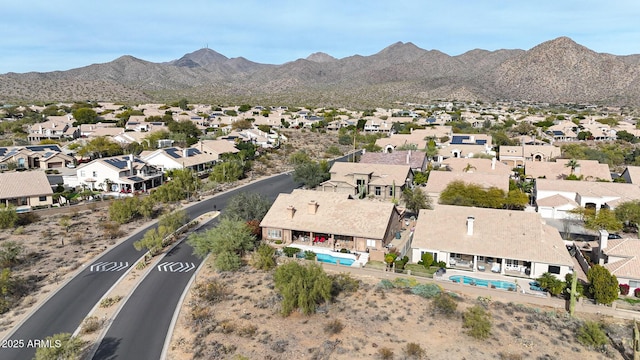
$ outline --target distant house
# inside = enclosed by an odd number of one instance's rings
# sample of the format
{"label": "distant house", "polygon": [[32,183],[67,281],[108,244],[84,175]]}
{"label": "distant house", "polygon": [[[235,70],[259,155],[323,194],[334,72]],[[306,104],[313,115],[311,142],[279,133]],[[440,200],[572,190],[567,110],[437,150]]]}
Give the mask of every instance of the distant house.
{"label": "distant house", "polygon": [[140,154],[142,160],[156,167],[161,171],[177,169],[189,169],[196,172],[200,172],[210,168],[216,164],[217,156],[201,152],[195,148],[187,148],[172,147],[168,148],[164,148],[153,151],[147,151]]}
{"label": "distant house", "polygon": [[77,168],[75,177],[62,177],[65,181],[65,185],[72,187],[81,186],[91,189],[102,189],[115,192],[130,193],[137,191],[144,192],[161,185],[163,180],[163,173],[156,167],[132,155],[125,155],[106,158],[96,159]]}
{"label": "distant house", "polygon": [[69,138],[74,139],[80,137],[80,129],[76,127],[71,127],[74,121],[72,115],[66,116],[50,116],[45,122],[33,124],[29,129],[29,134],[27,135],[27,139],[32,142],[38,142],[46,139],[49,140],[56,140],[64,138]]}
{"label": "distant house", "polygon": [[361,197],[368,195],[377,198],[384,199],[399,198],[404,188],[412,183],[413,179],[413,173],[409,165],[364,164],[360,163],[335,162],[330,170],[331,179],[319,185],[318,190],[326,192],[338,192]]}
{"label": "distant house", "polygon": [[398,165],[409,165],[413,171],[424,171],[426,167],[427,161],[425,152],[408,150],[402,151],[395,151],[390,153],[380,152],[366,152],[361,156],[360,163],[373,164]]}
{"label": "distant house", "polygon": [[279,240],[286,244],[290,244],[296,241],[307,242],[310,246],[313,240],[317,238],[335,245],[355,251],[384,252],[386,245],[390,243],[402,225],[402,215],[392,202],[381,202],[354,200],[349,194],[326,193],[309,190],[296,189],[290,194],[280,194],[276,199],[260,224],[264,240]]}
{"label": "distant house", "polygon": [[471,173],[446,171],[431,171],[427,183],[423,189],[428,196],[432,198],[434,203],[437,203],[440,195],[450,183],[457,181],[461,181],[467,184],[472,184],[477,185],[486,190],[492,188],[497,188],[503,190],[506,194],[509,190],[509,177],[501,174],[481,173],[469,172]]}
{"label": "distant house", "polygon": [[392,134],[388,137],[382,138],[376,140],[376,145],[381,147],[384,152],[393,152],[398,147],[414,146],[418,150],[426,149],[429,139],[434,139],[437,145],[439,144],[441,139],[446,140],[451,139],[452,134],[452,130],[451,126],[434,126],[423,129],[414,130],[409,134]]}
{"label": "distant house", "polygon": [[536,207],[537,211],[543,218],[560,219],[567,219],[576,217],[569,211],[578,207],[591,208],[598,210],[602,208],[615,209],[620,203],[635,200],[640,200],[640,187],[634,184],[601,182],[536,179],[534,186],[534,196],[536,200]]}
{"label": "distant house", "polygon": [[220,156],[223,154],[237,154],[240,150],[236,148],[235,143],[231,141],[225,140],[202,140],[192,146],[197,149],[202,153],[214,155],[215,160],[220,160]]}
{"label": "distant house", "polygon": [[53,191],[51,186],[44,171],[25,171],[23,172],[12,172],[0,173],[0,204],[7,206],[12,206],[16,207],[17,211],[27,211],[34,207],[51,206],[53,203]]}
{"label": "distant house", "polygon": [[491,271],[503,274],[532,278],[540,277],[544,272],[550,272],[560,279],[564,279],[566,274],[571,272],[574,263],[560,235],[556,229],[544,223],[538,214],[528,212],[457,206],[436,205],[433,210],[420,210],[411,247],[412,251],[411,262],[418,262],[424,253],[430,253],[436,261],[443,261],[450,267],[472,271]]}
{"label": "distant house", "polygon": [[568,165],[570,159],[556,159],[555,162],[526,161],[524,167],[526,176],[534,179],[538,178],[553,179],[565,179],[572,173],[577,177],[585,181],[612,181],[610,170],[608,164],[601,164],[595,160],[577,160],[577,166],[573,170]]}
{"label": "distant house", "polygon": [[48,169],[61,168],[74,163],[74,158],[63,153],[57,144],[49,144],[47,145],[36,145],[9,147],[0,147],[0,171],[10,169],[14,165],[16,169]]}
{"label": "distant house", "polygon": [[482,134],[452,134],[450,140],[442,145],[438,152],[438,162],[442,162],[443,160],[451,157],[456,158],[471,158],[478,154],[496,155],[493,150],[492,139],[490,135]]}
{"label": "distant house", "polygon": [[499,151],[499,161],[512,167],[520,166],[524,166],[525,162],[547,162],[561,156],[561,151],[560,147],[549,145],[525,145],[519,146],[500,146]]}

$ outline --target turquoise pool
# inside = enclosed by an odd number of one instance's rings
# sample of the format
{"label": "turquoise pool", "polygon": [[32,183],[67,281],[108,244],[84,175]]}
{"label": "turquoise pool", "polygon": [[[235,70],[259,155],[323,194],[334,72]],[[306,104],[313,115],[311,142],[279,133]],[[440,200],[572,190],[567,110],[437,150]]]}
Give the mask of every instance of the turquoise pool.
{"label": "turquoise pool", "polygon": [[341,265],[350,266],[353,264],[354,260],[349,258],[338,257],[334,257],[334,256],[328,254],[318,253],[316,257],[318,261],[327,263],[336,264],[338,259]]}
{"label": "turquoise pool", "polygon": [[498,289],[509,290],[516,291],[516,285],[515,283],[497,280],[493,280],[479,279],[471,277],[458,275],[455,275],[448,278],[454,282],[468,284],[474,284],[477,286],[490,287],[490,284],[494,286]]}

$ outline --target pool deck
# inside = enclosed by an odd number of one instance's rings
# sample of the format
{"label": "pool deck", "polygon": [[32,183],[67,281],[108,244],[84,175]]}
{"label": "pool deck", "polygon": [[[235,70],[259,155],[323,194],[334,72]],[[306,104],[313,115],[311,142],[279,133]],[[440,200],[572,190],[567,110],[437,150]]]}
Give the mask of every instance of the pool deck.
{"label": "pool deck", "polygon": [[[536,280],[522,277],[507,276],[489,272],[476,272],[457,270],[451,269],[447,269],[447,272],[441,276],[434,276],[434,280],[452,282],[449,278],[452,276],[464,276],[478,279],[494,281],[500,281],[516,283],[518,288],[518,291],[523,293],[545,297],[546,297],[546,292],[530,290],[529,286],[529,282]],[[471,285],[461,284],[467,286],[473,286]]]}

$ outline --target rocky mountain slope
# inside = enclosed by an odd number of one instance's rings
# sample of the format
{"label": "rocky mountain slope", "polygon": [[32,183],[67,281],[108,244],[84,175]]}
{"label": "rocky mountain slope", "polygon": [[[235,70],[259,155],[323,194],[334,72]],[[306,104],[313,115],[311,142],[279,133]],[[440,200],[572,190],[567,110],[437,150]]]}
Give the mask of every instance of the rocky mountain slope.
{"label": "rocky mountain slope", "polygon": [[605,103],[613,105],[640,105],[640,55],[618,56],[594,52],[564,36],[541,44],[529,50],[505,50],[489,51],[476,49],[457,56],[450,56],[436,50],[424,50],[411,43],[395,43],[371,56],[356,55],[340,59],[321,53],[279,65],[259,64],[243,58],[228,58],[210,49],[201,49],[170,62],[154,63],[129,56],[123,56],[111,62],[64,71],[20,74],[11,73],[0,75],[0,101],[40,100],[45,101],[93,100],[138,102],[153,101],[172,101],[184,97],[191,101],[212,102],[248,102],[300,104],[332,106],[361,106],[382,105],[397,101],[424,102],[435,99],[480,100],[508,99],[553,102],[576,102]]}

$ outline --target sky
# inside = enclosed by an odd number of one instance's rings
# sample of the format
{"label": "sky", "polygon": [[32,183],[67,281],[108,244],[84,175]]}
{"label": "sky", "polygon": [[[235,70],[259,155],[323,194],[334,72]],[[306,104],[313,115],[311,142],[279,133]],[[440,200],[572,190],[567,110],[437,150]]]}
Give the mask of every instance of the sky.
{"label": "sky", "polygon": [[0,25],[0,74],[65,70],[112,61],[123,55],[130,55],[150,62],[165,62],[177,59],[188,53],[207,47],[229,58],[238,57],[265,64],[281,64],[321,52],[340,58],[356,55],[372,55],[397,42],[410,42],[425,50],[438,50],[452,56],[459,55],[469,50],[530,49],[543,42],[565,35],[594,51],[619,55],[640,54],[640,1],[634,0],[552,0],[525,1],[521,0],[322,0],[316,1],[294,0],[156,0],[152,1],[130,0],[88,1],[72,0],[8,0],[3,4]]}

